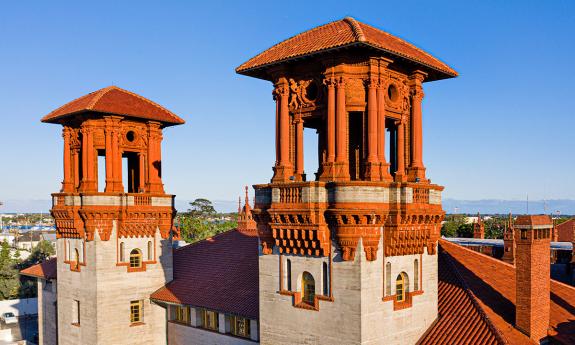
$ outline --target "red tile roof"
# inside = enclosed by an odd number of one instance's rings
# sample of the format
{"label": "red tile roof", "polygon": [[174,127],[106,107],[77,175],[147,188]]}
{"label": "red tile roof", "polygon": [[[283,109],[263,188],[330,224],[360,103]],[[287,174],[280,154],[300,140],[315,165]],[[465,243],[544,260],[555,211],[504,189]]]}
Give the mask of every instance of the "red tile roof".
{"label": "red tile roof", "polygon": [[160,301],[206,308],[222,312],[234,314],[252,319],[257,319],[259,310],[259,279],[258,256],[258,238],[253,236],[247,236],[235,230],[231,230],[213,237],[178,249],[174,251],[174,280],[152,294],[150,298]]}
{"label": "red tile roof", "polygon": [[563,242],[575,242],[575,217],[556,226],[557,236],[557,240]]}
{"label": "red tile roof", "polygon": [[57,260],[54,256],[54,258],[50,258],[46,260],[41,263],[31,266],[25,269],[20,271],[20,274],[33,277],[45,279],[57,279]]}
{"label": "red tile roof", "polygon": [[[533,344],[530,340],[513,326],[515,321],[515,268],[507,263],[471,250],[444,240],[440,240],[440,246],[452,263],[453,268],[461,278],[478,305],[506,342],[510,344]],[[551,279],[550,333],[556,342],[566,344],[575,344],[575,288]],[[442,327],[434,333],[453,332],[458,332],[462,331],[459,326],[451,326],[445,323],[441,326],[441,319],[435,327]],[[444,274],[442,271],[450,268],[440,263],[439,270],[440,277]],[[440,290],[439,300],[447,298]]]}
{"label": "red tile roof", "polygon": [[553,222],[550,216],[546,215],[522,215],[518,216],[514,223],[514,226],[547,226],[552,227],[553,223]]}
{"label": "red tile roof", "polygon": [[66,118],[72,115],[87,112],[97,112],[131,117],[161,122],[165,126],[183,124],[185,121],[173,113],[159,105],[139,95],[115,86],[111,86],[96,91],[76,99],[60,107],[42,118],[41,122],[56,123],[60,123],[62,119]]}
{"label": "red tile roof", "polygon": [[419,65],[425,70],[435,72],[439,75],[434,80],[458,76],[457,72],[446,64],[424,51],[405,41],[388,33],[356,20],[350,17],[317,27],[299,34],[281,42],[252,58],[237,68],[236,73],[251,75],[253,71],[278,63],[338,48],[357,46],[371,47],[385,53],[406,59]]}

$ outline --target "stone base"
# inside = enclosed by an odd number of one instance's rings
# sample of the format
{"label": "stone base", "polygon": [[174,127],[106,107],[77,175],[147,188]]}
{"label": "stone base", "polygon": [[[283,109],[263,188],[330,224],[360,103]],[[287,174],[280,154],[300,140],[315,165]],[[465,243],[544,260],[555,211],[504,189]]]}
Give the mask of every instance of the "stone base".
{"label": "stone base", "polygon": [[[293,167],[288,165],[284,165],[286,166],[277,166],[273,168],[274,172],[274,176],[273,176],[271,181],[272,183],[283,182],[288,182],[293,175]],[[295,180],[295,175],[294,178]]]}
{"label": "stone base", "polygon": [[364,167],[365,171],[365,180],[370,181],[380,181],[381,179],[381,167],[379,163],[371,162],[367,162]]}
{"label": "stone base", "polygon": [[413,182],[427,182],[427,180],[425,176],[425,170],[427,170],[423,167],[412,167],[408,168],[408,181]]}
{"label": "stone base", "polygon": [[382,181],[392,181],[393,179],[393,178],[389,171],[390,164],[386,163],[380,163],[380,167],[379,165],[380,171],[380,176]]}

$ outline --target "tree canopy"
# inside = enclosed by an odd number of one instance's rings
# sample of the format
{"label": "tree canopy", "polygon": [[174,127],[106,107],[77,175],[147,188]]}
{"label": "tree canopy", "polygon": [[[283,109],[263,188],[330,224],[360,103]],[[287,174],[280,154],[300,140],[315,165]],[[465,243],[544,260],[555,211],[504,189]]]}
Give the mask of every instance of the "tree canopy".
{"label": "tree canopy", "polygon": [[190,210],[177,216],[176,222],[180,229],[180,235],[183,240],[189,243],[193,243],[229,230],[237,227],[237,213],[218,213],[210,200],[199,198],[190,203]]}

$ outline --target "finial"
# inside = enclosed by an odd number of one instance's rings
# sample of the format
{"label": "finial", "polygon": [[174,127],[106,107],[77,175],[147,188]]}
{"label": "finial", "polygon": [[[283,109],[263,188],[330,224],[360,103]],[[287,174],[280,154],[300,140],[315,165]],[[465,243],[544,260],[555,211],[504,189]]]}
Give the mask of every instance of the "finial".
{"label": "finial", "polygon": [[248,186],[245,186],[245,202],[247,206],[249,203],[248,190]]}
{"label": "finial", "polygon": [[241,196],[239,196],[238,199],[238,214],[241,213]]}

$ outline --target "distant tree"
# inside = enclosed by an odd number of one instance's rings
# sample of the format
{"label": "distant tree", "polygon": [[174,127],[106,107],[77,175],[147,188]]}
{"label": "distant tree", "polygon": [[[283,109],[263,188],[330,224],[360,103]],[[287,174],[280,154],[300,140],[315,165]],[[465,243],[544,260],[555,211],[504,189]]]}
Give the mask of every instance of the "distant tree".
{"label": "distant tree", "polygon": [[190,208],[189,212],[192,217],[203,218],[211,217],[217,214],[217,213],[210,200],[199,198],[190,203],[191,208]]}
{"label": "distant tree", "polygon": [[206,199],[197,199],[190,203],[191,208],[185,213],[179,215],[176,222],[180,229],[181,239],[189,243],[193,243],[237,227],[237,214],[225,214],[217,212],[210,201]]}
{"label": "distant tree", "polygon": [[484,219],[485,238],[494,239],[503,239],[503,232],[505,228],[506,224],[508,220],[507,217],[498,216],[494,216],[490,218],[485,220]]}
{"label": "distant tree", "polygon": [[18,292],[19,286],[18,271],[15,267],[15,261],[11,258],[10,253],[11,248],[6,240],[4,240],[1,245],[0,254],[0,299],[4,300],[5,299],[15,298],[18,296]]}
{"label": "distant tree", "polygon": [[473,236],[473,224],[471,223],[465,223],[467,224],[462,224],[458,227],[457,232],[457,237],[464,238],[472,238]]}
{"label": "distant tree", "polygon": [[460,227],[466,225],[466,216],[459,214],[455,214],[453,215],[447,215],[441,229],[441,235],[447,237],[459,237],[458,232]]}

